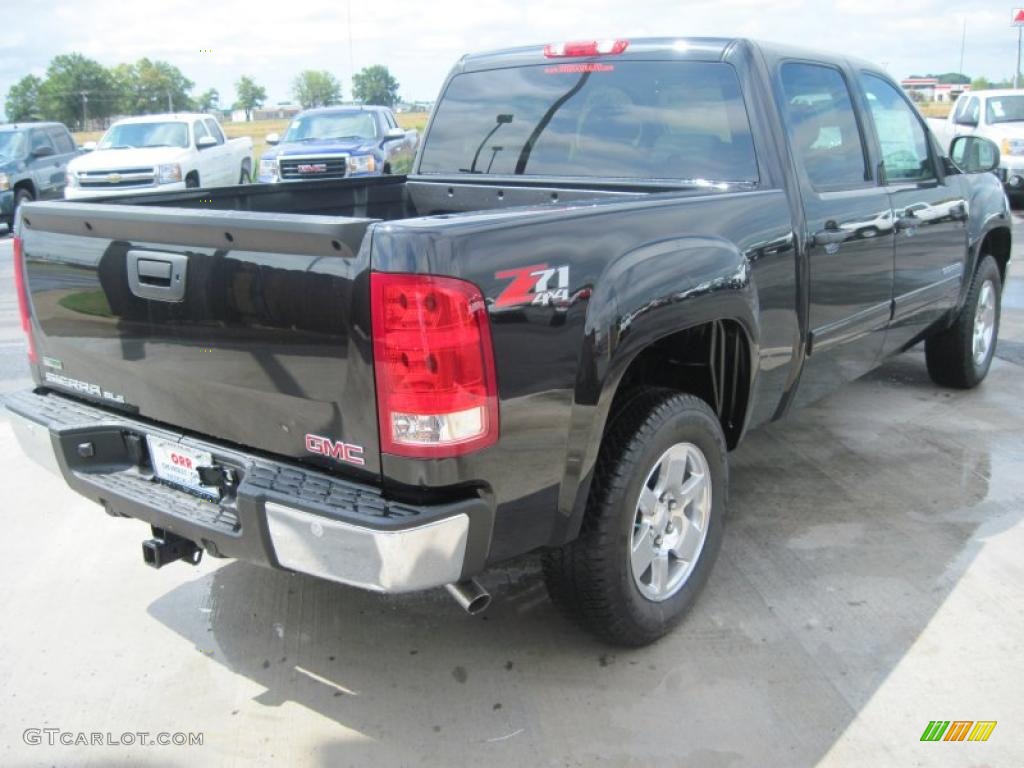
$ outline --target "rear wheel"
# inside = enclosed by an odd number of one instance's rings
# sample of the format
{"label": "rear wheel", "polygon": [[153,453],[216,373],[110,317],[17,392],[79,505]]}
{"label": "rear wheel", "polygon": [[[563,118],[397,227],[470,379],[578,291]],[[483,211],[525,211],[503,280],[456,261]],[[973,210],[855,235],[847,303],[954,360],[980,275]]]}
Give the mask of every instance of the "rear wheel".
{"label": "rear wheel", "polygon": [[997,341],[1001,307],[1001,278],[997,264],[991,256],[984,256],[975,273],[963,308],[951,327],[928,338],[925,344],[926,361],[929,374],[933,381],[942,386],[965,389],[978,385],[986,376],[991,365]]}
{"label": "rear wheel", "polygon": [[652,642],[670,630],[692,606],[707,579],[720,547],[727,486],[727,465],[725,439],[717,417],[702,399],[668,390],[650,388],[628,403],[610,426],[601,449],[581,535],[574,542],[544,555],[544,570],[549,592],[556,604],[601,638],[618,645],[639,646]]}
{"label": "rear wheel", "polygon": [[243,185],[251,183],[251,177],[250,170],[247,164],[243,163],[240,174],[239,184]]}

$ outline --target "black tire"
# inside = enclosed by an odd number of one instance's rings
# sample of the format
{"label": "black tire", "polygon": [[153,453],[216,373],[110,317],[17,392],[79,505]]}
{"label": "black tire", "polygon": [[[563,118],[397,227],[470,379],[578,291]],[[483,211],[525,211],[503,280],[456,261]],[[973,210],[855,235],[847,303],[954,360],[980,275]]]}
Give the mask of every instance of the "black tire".
{"label": "black tire", "polygon": [[251,176],[249,167],[247,165],[243,164],[240,175],[239,182],[240,185],[243,185],[251,183]]}
{"label": "black tire", "polygon": [[[998,266],[992,256],[984,256],[974,274],[964,305],[952,326],[928,338],[925,343],[927,369],[932,381],[941,386],[962,389],[973,388],[983,381],[989,370],[997,343],[1000,320],[1002,283]],[[983,358],[977,360],[974,353],[974,333],[979,302],[987,283],[990,287],[995,311],[991,341]]]}
{"label": "black tire", "polygon": [[193,188],[199,188],[200,185],[198,176],[193,173],[188,174],[185,180],[186,188],[192,189]]}
{"label": "black tire", "polygon": [[35,199],[32,191],[24,187],[19,187],[15,192],[11,216],[7,223],[9,231],[13,234],[13,228],[18,208],[24,203],[31,202]]}
{"label": "black tire", "polygon": [[[728,483],[727,448],[720,424],[712,409],[700,398],[664,389],[646,388],[625,404],[607,430],[599,455],[580,536],[569,544],[543,553],[543,569],[550,597],[566,614],[609,643],[633,648],[649,644],[670,631],[694,604],[709,575],[720,549]],[[706,460],[710,477],[711,505],[703,546],[681,588],[659,602],[643,595],[634,578],[629,556],[641,489],[664,452],[682,442],[698,447]]]}

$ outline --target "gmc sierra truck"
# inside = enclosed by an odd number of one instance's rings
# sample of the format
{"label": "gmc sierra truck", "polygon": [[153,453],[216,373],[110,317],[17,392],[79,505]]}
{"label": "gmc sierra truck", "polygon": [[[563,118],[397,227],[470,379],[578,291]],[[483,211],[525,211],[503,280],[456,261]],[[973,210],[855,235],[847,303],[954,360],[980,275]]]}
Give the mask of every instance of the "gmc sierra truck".
{"label": "gmc sierra truck", "polygon": [[666,633],[695,601],[719,551],[726,507],[728,454],[750,429],[782,416],[923,340],[928,371],[940,386],[970,388],[982,382],[992,361],[1012,234],[1007,201],[997,176],[999,149],[983,137],[958,137],[947,155],[898,86],[877,66],[843,57],[732,39],[650,39],[563,43],[462,57],[445,82],[410,175],[261,185],[21,206],[15,241],[17,289],[36,387],[5,402],[24,448],[112,516],[135,518],[152,527],[142,551],[148,565],[229,556],[387,593],[445,586],[472,613],[490,600],[474,577],[493,564],[539,550],[550,595],[561,608],[609,642],[640,646]]}

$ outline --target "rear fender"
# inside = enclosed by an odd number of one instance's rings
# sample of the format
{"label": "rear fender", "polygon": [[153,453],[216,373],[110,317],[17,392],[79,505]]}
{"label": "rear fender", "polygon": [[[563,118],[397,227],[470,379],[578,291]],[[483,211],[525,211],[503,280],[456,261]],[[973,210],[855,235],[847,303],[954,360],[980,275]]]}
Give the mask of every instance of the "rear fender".
{"label": "rear fender", "polygon": [[553,545],[574,539],[580,528],[594,468],[611,405],[621,379],[636,356],[652,344],[669,335],[715,320],[729,319],[739,322],[746,334],[752,362],[757,356],[757,294],[750,278],[750,263],[732,242],[719,238],[694,236],[664,240],[638,248],[612,263],[597,282],[588,309],[583,346],[579,358],[566,459],[559,499],[560,520],[554,531]]}

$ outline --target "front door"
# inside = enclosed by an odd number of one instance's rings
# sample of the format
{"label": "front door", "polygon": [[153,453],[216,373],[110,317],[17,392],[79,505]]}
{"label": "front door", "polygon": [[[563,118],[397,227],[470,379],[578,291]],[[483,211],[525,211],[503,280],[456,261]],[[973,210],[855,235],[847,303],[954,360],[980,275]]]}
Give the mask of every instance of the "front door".
{"label": "front door", "polygon": [[809,355],[797,390],[796,404],[812,401],[873,368],[881,353],[886,327],[891,317],[894,227],[888,192],[878,184],[871,171],[867,150],[844,73],[830,65],[799,61],[783,63],[780,71],[788,138],[797,168],[808,232],[809,306]]}
{"label": "front door", "polygon": [[882,157],[885,183],[891,199],[897,233],[895,238],[894,317],[885,345],[887,352],[899,350],[954,307],[963,281],[967,254],[967,205],[965,183],[961,175],[945,175],[921,119],[898,88],[881,76],[862,72],[861,81]]}

